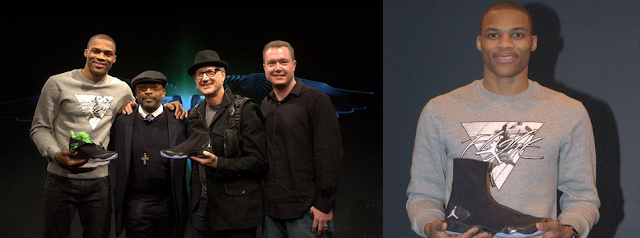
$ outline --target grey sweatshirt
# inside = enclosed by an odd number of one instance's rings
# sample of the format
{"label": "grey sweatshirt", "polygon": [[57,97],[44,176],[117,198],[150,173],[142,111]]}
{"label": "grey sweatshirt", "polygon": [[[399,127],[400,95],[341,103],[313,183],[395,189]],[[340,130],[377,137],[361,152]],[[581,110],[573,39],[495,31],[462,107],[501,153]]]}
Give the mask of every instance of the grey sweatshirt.
{"label": "grey sweatshirt", "polygon": [[107,75],[106,79],[100,82],[95,82],[82,76],[80,68],[52,76],[44,84],[34,115],[30,135],[42,156],[49,160],[47,171],[60,176],[77,179],[89,179],[100,178],[108,176],[108,162],[88,162],[79,168],[87,168],[80,173],[73,173],[63,168],[53,159],[56,153],[69,148],[70,131],[88,133],[93,142],[106,148],[109,142],[110,129],[119,108],[126,102],[135,100],[128,84],[114,77]]}
{"label": "grey sweatshirt", "polygon": [[[564,224],[572,224],[582,237],[586,237],[589,231],[599,218],[600,202],[595,185],[596,157],[592,126],[587,111],[580,102],[530,80],[526,91],[517,95],[497,95],[485,89],[480,79],[472,83],[430,100],[423,109],[417,127],[411,169],[411,179],[407,191],[408,199],[406,206],[412,229],[418,234],[424,237],[423,227],[432,221],[445,219],[444,208],[448,201],[452,184],[454,158],[469,158],[498,164],[492,172],[496,187],[491,187],[491,194],[497,202],[530,215],[558,220]],[[560,202],[561,214],[557,215],[557,189],[563,192]]]}

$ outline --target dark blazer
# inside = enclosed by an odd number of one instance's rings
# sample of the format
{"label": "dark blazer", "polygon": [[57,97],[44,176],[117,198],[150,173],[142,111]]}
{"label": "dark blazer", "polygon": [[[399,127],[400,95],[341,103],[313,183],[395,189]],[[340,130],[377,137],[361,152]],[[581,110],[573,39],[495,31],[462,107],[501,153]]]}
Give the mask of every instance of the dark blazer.
{"label": "dark blazer", "polygon": [[[119,158],[112,162],[116,164],[116,185],[114,190],[115,204],[116,236],[119,236],[123,229],[123,202],[128,178],[131,161],[131,150],[133,130],[133,120],[138,114],[137,107],[131,115],[118,114],[111,129],[111,137],[109,145],[110,150],[114,150],[119,153]],[[189,216],[188,209],[188,200],[186,188],[186,160],[180,160],[170,159],[170,169],[172,184],[172,193],[175,210],[175,217],[178,223],[180,237],[183,236]],[[186,142],[188,133],[186,123],[175,118],[172,112],[164,107],[164,112],[167,119],[170,146],[166,149],[172,148],[184,141]]]}
{"label": "dark blazer", "polygon": [[[266,141],[261,112],[258,105],[250,101],[243,106],[241,117],[242,132],[240,149],[241,153],[237,158],[224,158],[224,131],[229,127],[228,118],[229,111],[235,98],[231,91],[227,89],[219,110],[225,109],[215,114],[214,118],[208,128],[214,153],[219,159],[217,168],[205,166],[207,181],[207,192],[211,223],[213,231],[224,230],[233,230],[259,226],[263,221],[263,179],[267,170],[266,147]],[[191,211],[194,213],[201,196],[201,186],[198,167],[199,163],[192,161],[191,192]],[[206,109],[204,101],[200,106],[191,109],[188,115],[198,118],[205,118]]]}

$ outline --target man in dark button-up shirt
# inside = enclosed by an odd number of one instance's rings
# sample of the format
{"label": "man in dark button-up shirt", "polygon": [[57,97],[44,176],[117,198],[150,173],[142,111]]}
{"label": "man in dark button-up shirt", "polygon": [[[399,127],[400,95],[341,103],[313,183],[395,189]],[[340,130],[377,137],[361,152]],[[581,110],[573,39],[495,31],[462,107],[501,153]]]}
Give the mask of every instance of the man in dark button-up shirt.
{"label": "man in dark button-up shirt", "polygon": [[332,217],[335,204],[340,162],[342,155],[342,145],[338,121],[330,99],[324,92],[295,81],[294,74],[296,64],[293,49],[289,43],[282,41],[273,41],[265,46],[263,53],[266,78],[272,84],[273,90],[262,102],[261,109],[265,117],[265,128],[267,139],[269,170],[265,186],[265,225],[263,237],[312,237],[316,236],[333,237]]}

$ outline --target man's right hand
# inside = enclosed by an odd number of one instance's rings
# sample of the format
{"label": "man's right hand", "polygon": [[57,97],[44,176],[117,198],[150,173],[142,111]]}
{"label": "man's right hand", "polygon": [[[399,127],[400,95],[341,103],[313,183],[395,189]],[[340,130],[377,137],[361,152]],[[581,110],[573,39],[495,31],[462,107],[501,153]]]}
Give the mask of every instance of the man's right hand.
{"label": "man's right hand", "polygon": [[129,102],[124,103],[122,107],[118,110],[118,114],[130,115],[133,113],[133,109],[137,107],[138,105],[137,103],[132,101],[127,101]]}
{"label": "man's right hand", "polygon": [[57,163],[62,167],[68,169],[73,169],[83,165],[83,164],[87,163],[88,159],[71,159],[70,156],[76,156],[78,152],[71,153],[69,150],[63,150],[55,154],[54,158]]}
{"label": "man's right hand", "polygon": [[463,238],[487,238],[492,236],[488,232],[484,232],[477,234],[479,228],[474,227],[463,234],[459,236],[452,236],[448,235],[444,232],[447,228],[447,223],[443,221],[433,221],[425,226],[424,231],[427,237],[432,238],[456,237]]}

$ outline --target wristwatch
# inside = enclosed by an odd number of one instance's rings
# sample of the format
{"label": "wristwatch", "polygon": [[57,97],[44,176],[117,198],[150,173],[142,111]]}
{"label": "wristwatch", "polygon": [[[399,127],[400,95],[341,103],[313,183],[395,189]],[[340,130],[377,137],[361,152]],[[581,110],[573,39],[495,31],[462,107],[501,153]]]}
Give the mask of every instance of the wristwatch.
{"label": "wristwatch", "polygon": [[563,224],[564,227],[568,227],[572,229],[573,233],[574,234],[570,237],[573,238],[579,238],[579,234],[575,228],[576,227],[574,227],[571,225],[567,224]]}

